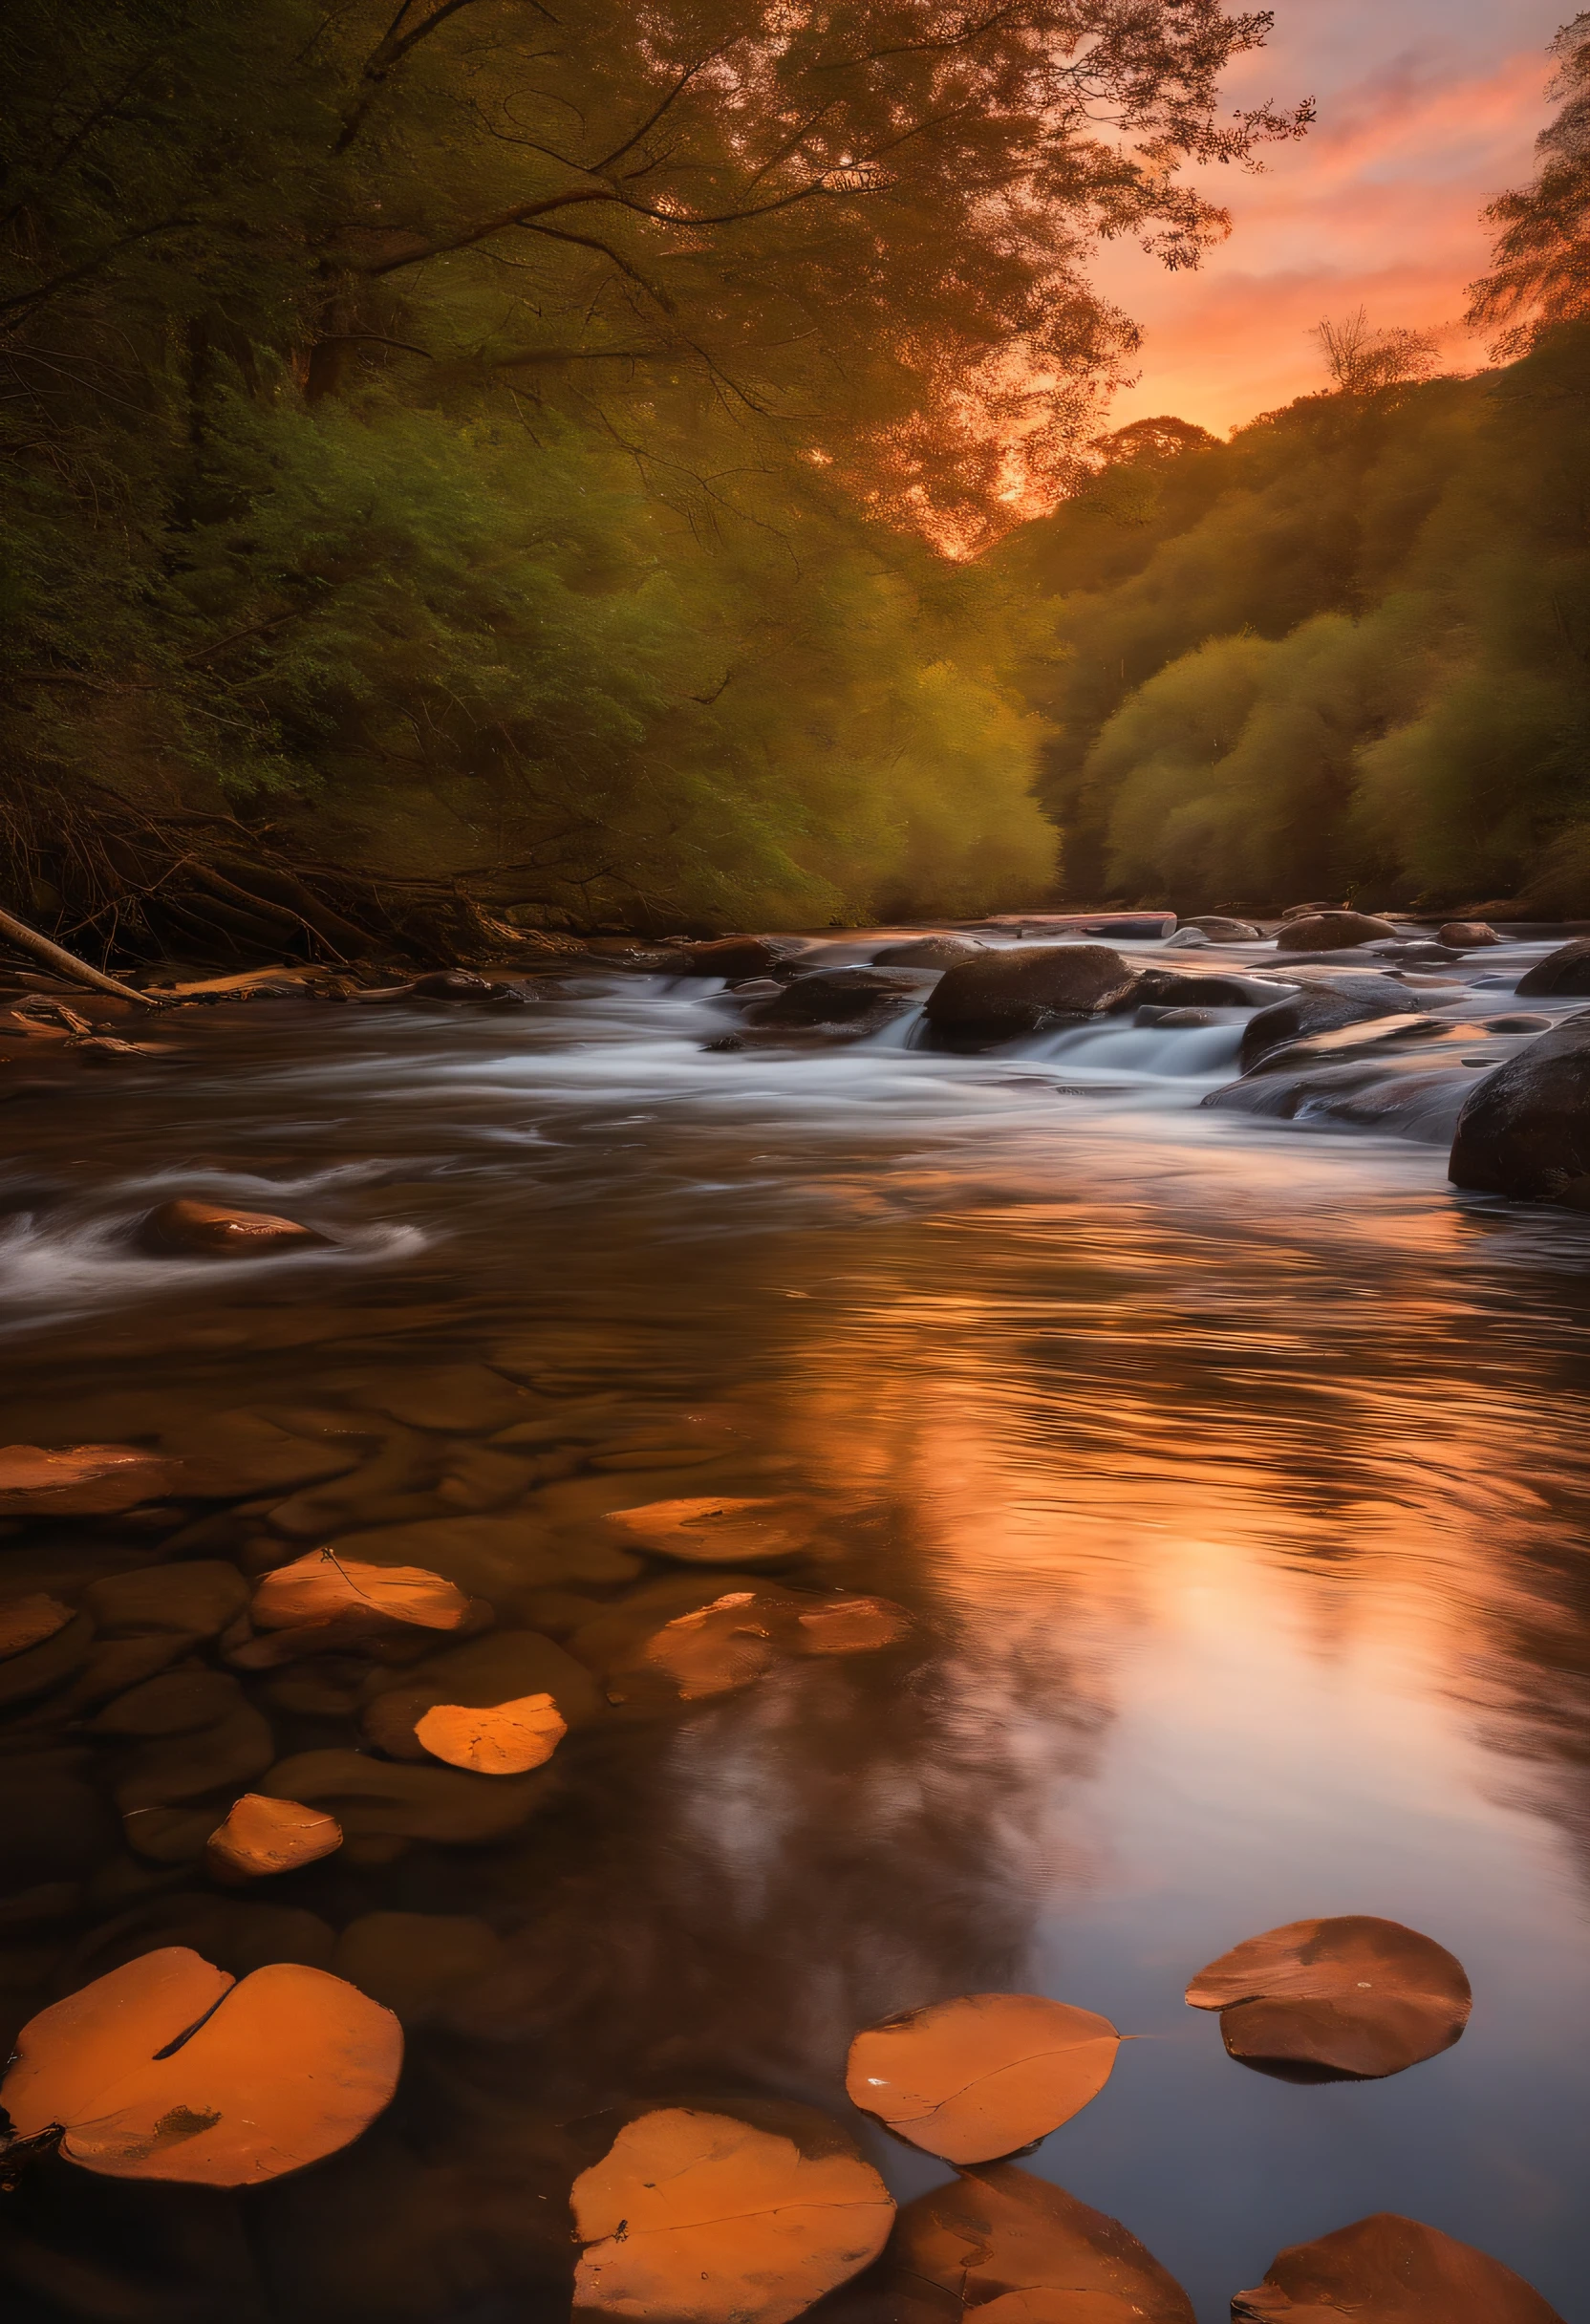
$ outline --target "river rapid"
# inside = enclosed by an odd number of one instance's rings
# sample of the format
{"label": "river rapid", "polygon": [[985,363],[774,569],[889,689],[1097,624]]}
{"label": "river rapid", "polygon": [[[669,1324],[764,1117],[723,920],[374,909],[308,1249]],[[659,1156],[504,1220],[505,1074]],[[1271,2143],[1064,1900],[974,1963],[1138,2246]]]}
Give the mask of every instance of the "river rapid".
{"label": "river rapid", "polygon": [[[881,1653],[778,1663],[752,1685],[660,1711],[625,1701],[569,1735],[538,1811],[491,1840],[381,1837],[241,1896],[129,1846],[117,1815],[137,1749],[44,1701],[5,1712],[0,1773],[20,1907],[0,1906],[0,2002],[11,2033],[50,1998],[157,1944],[189,1944],[236,1972],[280,1957],[356,1966],[404,2014],[411,2065],[395,2108],[344,2155],[243,2198],[104,2181],[54,2163],[0,2201],[0,2307],[30,2324],[533,2324],[566,2315],[570,2141],[606,2108],[775,2094],[846,2116],[902,2202],[950,2174],[846,2106],[843,2061],[856,2029],[931,1999],[999,1989],[1047,1993],[1105,2013],[1130,2035],[1105,2091],[1025,2164],[1128,2225],[1217,2324],[1278,2250],[1381,2209],[1407,2213],[1493,2252],[1584,2324],[1590,2024],[1590,1587],[1585,1561],[1590,1216],[1454,1193],[1444,1144],[1465,1090],[1521,1037],[1487,1029],[1539,944],[1474,954],[1408,989],[1450,1032],[1270,1112],[1202,1103],[1235,1077],[1244,1010],[1177,1028],[1110,1020],[959,1057],[927,1050],[915,1012],[856,1041],[819,1035],[715,1051],[741,1011],[716,980],[591,971],[535,979],[515,1010],[233,1003],[182,1016],[169,1056],[0,1107],[1,1442],[147,1444],[240,1464],[231,1499],[11,1528],[0,1543],[6,1597],[199,1558],[256,1575],[287,1554],[248,1427],[327,1441],[362,1425],[360,1467],[317,1485],[287,1534],[302,1547],[409,1522],[522,1520],[526,1562],[494,1548],[498,1619],[565,1640],[663,1572],[558,1568],[555,1552],[620,1509],[677,1495],[807,1496],[826,1513],[819,1550],[789,1584],[883,1594],[911,1611],[910,1638]],[[1457,2046],[1391,2080],[1300,2085],[1238,2066],[1182,1988],[1213,1955],[1275,1924],[1337,1912],[1386,1915],[1434,1936],[1466,1965],[1475,2008]],[[331,1238],[293,1258],[181,1259],[138,1249],[138,1218],[175,1195],[290,1214]],[[247,1683],[277,1757],[347,1746],[357,1671]],[[1273,948],[1123,946],[1164,966],[1276,971]],[[889,2324],[863,2285],[841,2313]]]}

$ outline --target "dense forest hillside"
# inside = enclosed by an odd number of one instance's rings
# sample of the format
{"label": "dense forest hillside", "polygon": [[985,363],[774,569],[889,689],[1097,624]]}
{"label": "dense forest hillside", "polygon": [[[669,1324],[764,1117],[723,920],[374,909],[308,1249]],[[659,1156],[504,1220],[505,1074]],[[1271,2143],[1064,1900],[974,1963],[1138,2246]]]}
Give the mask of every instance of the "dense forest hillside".
{"label": "dense forest hillside", "polygon": [[1447,908],[1468,903],[1553,915],[1590,910],[1590,11],[1566,23],[1551,45],[1556,115],[1538,139],[1536,177],[1490,204],[1493,270],[1470,287],[1469,328],[1490,334],[1493,369],[1471,377],[1432,377],[1438,341],[1404,325],[1370,327],[1363,311],[1316,333],[1334,388],[1262,418],[1223,443],[1178,419],[1140,421],[1093,442],[1094,474],[1047,518],[1023,527],[988,560],[992,572],[1020,590],[1044,629],[1044,649],[1026,665],[1026,694],[1050,723],[1040,790],[1064,835],[1064,886],[1071,896],[1257,908],[1310,896]]}
{"label": "dense forest hillside", "polygon": [[642,12],[598,0],[553,11],[527,1],[137,0],[110,10],[23,0],[11,16],[0,183],[0,451],[6,461],[0,891],[84,945],[276,940],[300,918],[322,932],[479,908],[557,925],[668,928],[976,911],[1049,888],[1056,834],[1031,792],[1041,726],[1012,679],[1024,613],[998,575],[964,554],[1001,524],[1013,430],[1029,484],[1060,490],[1134,334],[1088,290],[1083,260],[1099,231],[1128,232],[1184,265],[1224,226],[1179,167],[1238,161],[1303,118],[1224,111],[1218,78],[1268,24],[1212,0],[1045,0],[972,22],[935,0],[857,0],[805,11],[682,0]]}

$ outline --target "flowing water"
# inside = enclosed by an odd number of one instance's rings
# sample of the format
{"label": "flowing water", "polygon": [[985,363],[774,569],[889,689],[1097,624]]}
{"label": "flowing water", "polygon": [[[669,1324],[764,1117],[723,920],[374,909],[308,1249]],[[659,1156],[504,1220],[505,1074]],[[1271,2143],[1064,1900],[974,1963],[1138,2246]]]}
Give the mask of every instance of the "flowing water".
{"label": "flowing water", "polygon": [[[1440,1141],[1536,950],[1466,960],[1460,984],[1415,991],[1460,1029],[1364,1086],[1323,1084],[1282,1117],[1202,1106],[1233,1074],[1243,1011],[1197,1027],[1091,1025],[966,1058],[925,1051],[912,1016],[864,1039],[708,1050],[739,1018],[717,985],[618,974],[541,980],[518,1011],[234,1005],[181,1019],[177,1048],[143,1071],[81,1077],[3,1109],[4,1442],[133,1441],[235,1468],[228,1490],[116,1517],[13,1523],[0,1546],[6,1595],[197,1559],[256,1574],[322,1540],[419,1525],[505,1625],[569,1638],[671,1570],[615,1553],[606,1512],[680,1495],[801,1495],[824,1514],[816,1552],[781,1583],[884,1594],[914,1617],[908,1639],[880,1652],[778,1662],[752,1685],[671,1708],[614,1702],[563,1743],[532,1814],[486,1840],[380,1832],[247,1893],[218,1889],[195,1856],[230,1790],[188,1775],[166,1785],[173,1861],[128,1847],[116,1811],[140,1793],[140,1746],[52,1693],[4,1713],[0,2005],[12,2031],[49,1999],[159,1944],[188,1944],[235,1972],[284,1957],[362,1974],[407,2020],[410,2066],[395,2108],[342,2156],[243,2198],[106,2180],[47,2163],[0,2202],[6,2317],[245,2324],[531,2324],[568,2314],[568,2183],[604,2109],[777,2095],[847,2115],[902,2201],[949,2172],[849,2113],[841,2085],[851,2033],[888,2013],[957,1992],[1038,1990],[1105,2012],[1131,2035],[1104,2092],[1026,2163],[1128,2225],[1215,2323],[1279,2249],[1384,2209],[1428,2221],[1506,2260],[1577,2324],[1586,2308],[1590,1600],[1584,1558],[1590,1218],[1454,1194]],[[1192,1971],[1242,1937],[1310,1914],[1404,1920],[1461,1957],[1476,1999],[1458,2045],[1392,2080],[1300,2085],[1241,2068],[1181,1993]],[[333,1239],[304,1256],[238,1261],[142,1255],[135,1222],[174,1194],[291,1214]],[[270,1736],[247,1768],[353,1745],[363,1667],[335,1659],[243,1682]],[[359,1466],[295,1484],[289,1452],[352,1438]],[[887,2324],[893,2306],[862,2284],[833,2313]]]}

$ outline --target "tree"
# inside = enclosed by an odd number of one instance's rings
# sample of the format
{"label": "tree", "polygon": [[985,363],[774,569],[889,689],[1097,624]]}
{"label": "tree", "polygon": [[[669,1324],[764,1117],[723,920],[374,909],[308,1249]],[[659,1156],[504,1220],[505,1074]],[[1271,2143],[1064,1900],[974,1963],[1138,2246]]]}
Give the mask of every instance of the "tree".
{"label": "tree", "polygon": [[1542,164],[1532,185],[1501,194],[1482,214],[1495,231],[1493,271],[1471,286],[1467,320],[1471,329],[1497,331],[1492,353],[1500,360],[1525,354],[1544,328],[1590,315],[1590,12],[1580,13],[1560,30],[1548,50],[1558,61],[1558,69],[1547,86],[1547,97],[1561,100],[1559,112],[1536,141]]}
{"label": "tree", "polygon": [[1311,334],[1319,341],[1334,387],[1342,393],[1362,396],[1431,376],[1439,359],[1436,334],[1405,326],[1371,328],[1364,306],[1341,320],[1322,319]]}
{"label": "tree", "polygon": [[[312,398],[340,391],[370,361],[430,359],[539,392],[667,404],[684,384],[837,463],[873,506],[962,530],[999,520],[1010,445],[1019,440],[1027,496],[1055,484],[1136,334],[1085,283],[1083,260],[1095,237],[1133,234],[1171,267],[1191,266],[1229,227],[1227,213],[1179,175],[1184,165],[1252,165],[1264,142],[1301,134],[1312,108],[1219,113],[1218,78],[1235,58],[1262,45],[1272,17],[1202,0],[827,0],[792,13],[784,0],[673,0],[640,12],[627,0],[357,0],[315,25],[280,0],[269,29],[298,50],[265,59],[268,103],[258,108],[253,75],[214,87],[212,54],[238,42],[236,12],[216,0],[142,0],[115,31],[64,40],[17,132],[14,323],[149,260],[211,280],[303,258],[294,334]],[[250,111],[272,118],[275,184],[239,186],[230,148],[257,141]],[[137,151],[130,192],[108,208],[101,192],[127,149]],[[176,150],[160,149],[164,84]]]}

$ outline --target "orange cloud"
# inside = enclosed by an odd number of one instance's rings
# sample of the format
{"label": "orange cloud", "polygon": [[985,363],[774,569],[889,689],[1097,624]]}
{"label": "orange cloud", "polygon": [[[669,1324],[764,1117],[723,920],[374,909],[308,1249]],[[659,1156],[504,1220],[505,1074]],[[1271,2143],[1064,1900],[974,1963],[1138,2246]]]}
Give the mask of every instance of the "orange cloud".
{"label": "orange cloud", "polygon": [[1195,274],[1169,275],[1133,247],[1107,246],[1094,270],[1099,286],[1145,328],[1141,378],[1116,400],[1113,423],[1169,411],[1221,431],[1324,384],[1312,326],[1364,305],[1373,324],[1405,324],[1442,333],[1451,369],[1466,370],[1485,360],[1484,350],[1461,330],[1466,286],[1487,266],[1489,242],[1478,213],[1496,191],[1532,174],[1534,139],[1548,117],[1545,46],[1558,26],[1558,0],[1516,0],[1502,27],[1482,8],[1465,25],[1429,0],[1387,0],[1378,11],[1358,0],[1312,1],[1308,22],[1294,28],[1284,18],[1269,51],[1248,64],[1231,90],[1235,102],[1314,88],[1320,98],[1320,124],[1303,144],[1278,152],[1263,174],[1219,189],[1234,213],[1234,235]]}

